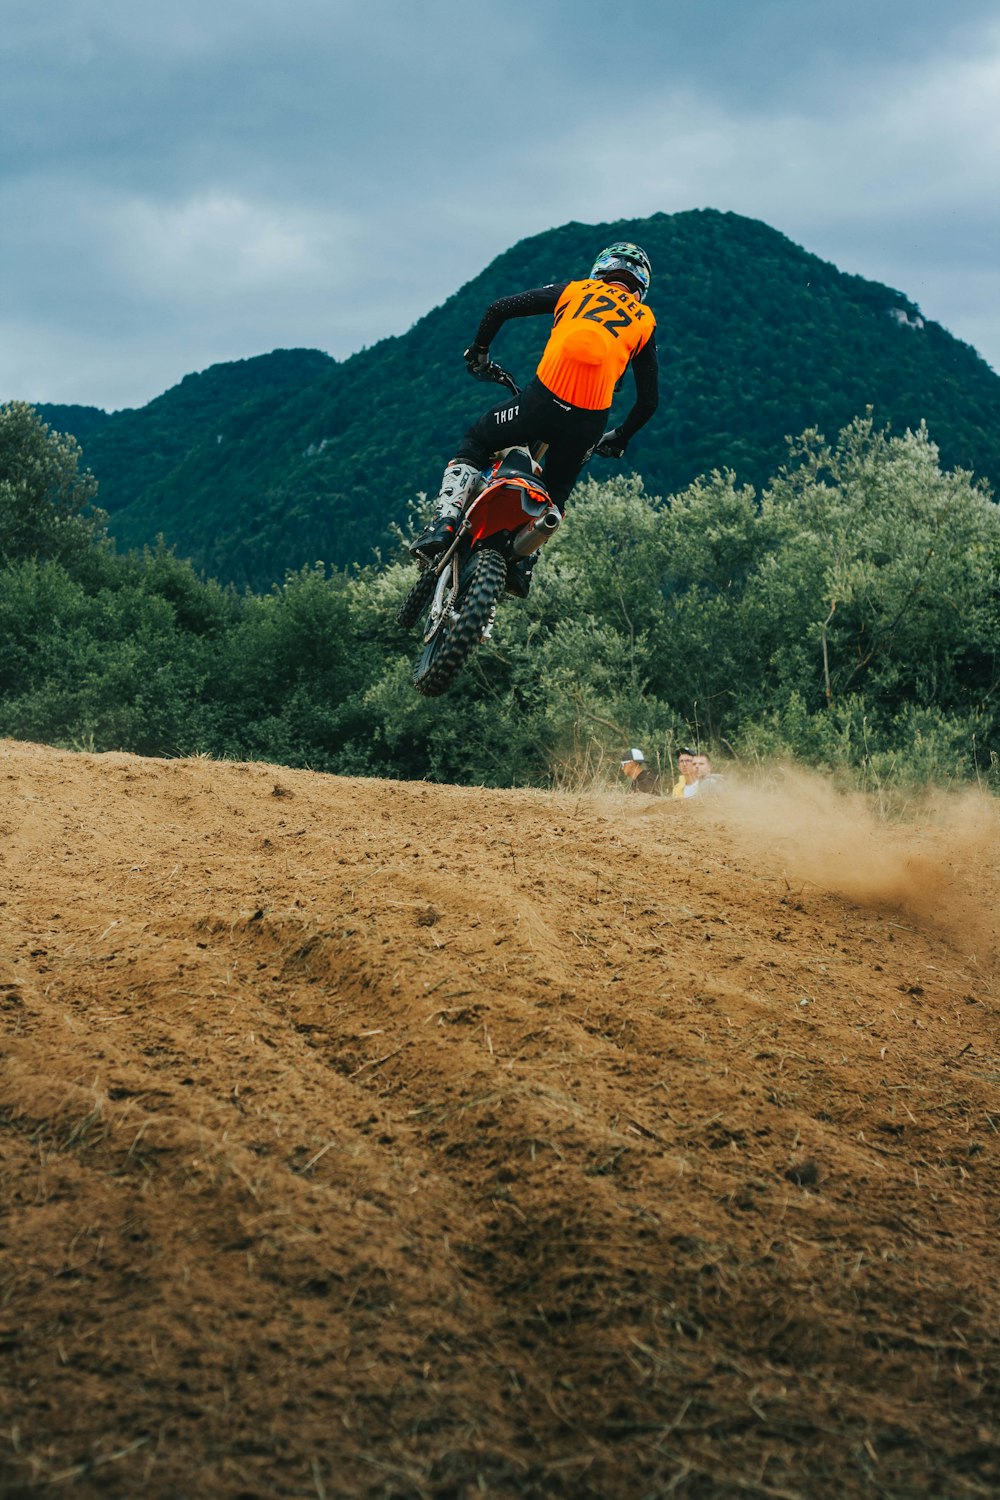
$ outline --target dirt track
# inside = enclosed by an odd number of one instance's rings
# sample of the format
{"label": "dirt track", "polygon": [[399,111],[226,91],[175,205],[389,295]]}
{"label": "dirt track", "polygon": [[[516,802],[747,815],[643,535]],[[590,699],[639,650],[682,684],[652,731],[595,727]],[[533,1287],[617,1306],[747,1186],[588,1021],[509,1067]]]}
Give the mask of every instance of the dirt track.
{"label": "dirt track", "polygon": [[0,1309],[0,1493],[173,1497],[622,1497],[969,1497],[1000,1492],[997,1227],[1000,1102],[996,990],[997,825],[984,802],[891,834],[821,789],[790,785],[774,800],[731,795],[701,807],[639,797],[496,792],[332,778],[265,767],[71,754],[0,744],[3,808]]}

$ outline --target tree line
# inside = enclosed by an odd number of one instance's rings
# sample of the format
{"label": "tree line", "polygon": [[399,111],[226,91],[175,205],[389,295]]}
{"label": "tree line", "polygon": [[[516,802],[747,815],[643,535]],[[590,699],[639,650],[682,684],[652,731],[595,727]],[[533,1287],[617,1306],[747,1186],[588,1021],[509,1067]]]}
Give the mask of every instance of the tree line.
{"label": "tree line", "polygon": [[119,555],[76,440],[51,430],[30,406],[14,401],[0,409],[0,735],[73,748],[263,760],[334,773],[492,785],[567,785],[609,769],[625,744],[639,744],[665,769],[677,744],[695,739],[722,760],[752,763],[789,755],[861,782],[950,783],[971,777],[995,787],[1000,771],[997,705],[1000,634],[1000,514],[986,489],[963,470],[946,471],[926,429],[891,436],[863,414],[829,442],[812,430],[790,444],[786,463],[759,489],[716,470],[668,497],[651,496],[637,477],[588,478],[576,488],[563,528],[541,556],[530,598],[501,605],[494,634],[444,699],[424,701],[409,683],[419,637],[399,630],[394,614],[416,575],[402,548],[368,566],[334,571],[319,563],[296,570],[263,594],[221,585],[163,546]]}

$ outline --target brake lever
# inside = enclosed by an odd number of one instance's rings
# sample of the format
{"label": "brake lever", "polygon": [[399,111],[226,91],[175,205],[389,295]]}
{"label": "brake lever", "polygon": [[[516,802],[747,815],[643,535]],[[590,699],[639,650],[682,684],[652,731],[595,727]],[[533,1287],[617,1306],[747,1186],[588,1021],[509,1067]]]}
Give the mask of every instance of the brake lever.
{"label": "brake lever", "polygon": [[488,378],[498,384],[504,385],[515,396],[520,395],[520,389],[511,374],[498,364],[492,362],[487,366]]}

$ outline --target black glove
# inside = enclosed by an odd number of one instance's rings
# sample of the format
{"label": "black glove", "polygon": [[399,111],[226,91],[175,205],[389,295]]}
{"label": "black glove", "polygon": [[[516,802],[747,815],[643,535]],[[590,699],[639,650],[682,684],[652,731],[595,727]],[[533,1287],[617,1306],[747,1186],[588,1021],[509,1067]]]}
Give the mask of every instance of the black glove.
{"label": "black glove", "polygon": [[602,457],[613,458],[622,458],[627,446],[628,439],[621,436],[619,429],[611,429],[603,435],[599,442],[595,445],[594,452]]}
{"label": "black glove", "polygon": [[485,373],[489,366],[489,350],[473,343],[464,353],[468,373],[475,378],[484,378]]}

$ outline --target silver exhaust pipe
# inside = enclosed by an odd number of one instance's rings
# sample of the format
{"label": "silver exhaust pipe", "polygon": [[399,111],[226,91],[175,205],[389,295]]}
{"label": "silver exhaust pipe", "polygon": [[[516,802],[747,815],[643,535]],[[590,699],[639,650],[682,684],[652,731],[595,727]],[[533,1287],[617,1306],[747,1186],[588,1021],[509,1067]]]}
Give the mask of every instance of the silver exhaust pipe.
{"label": "silver exhaust pipe", "polygon": [[557,508],[553,506],[520,528],[514,537],[511,546],[514,557],[526,557],[539,549],[560,524],[562,518]]}

